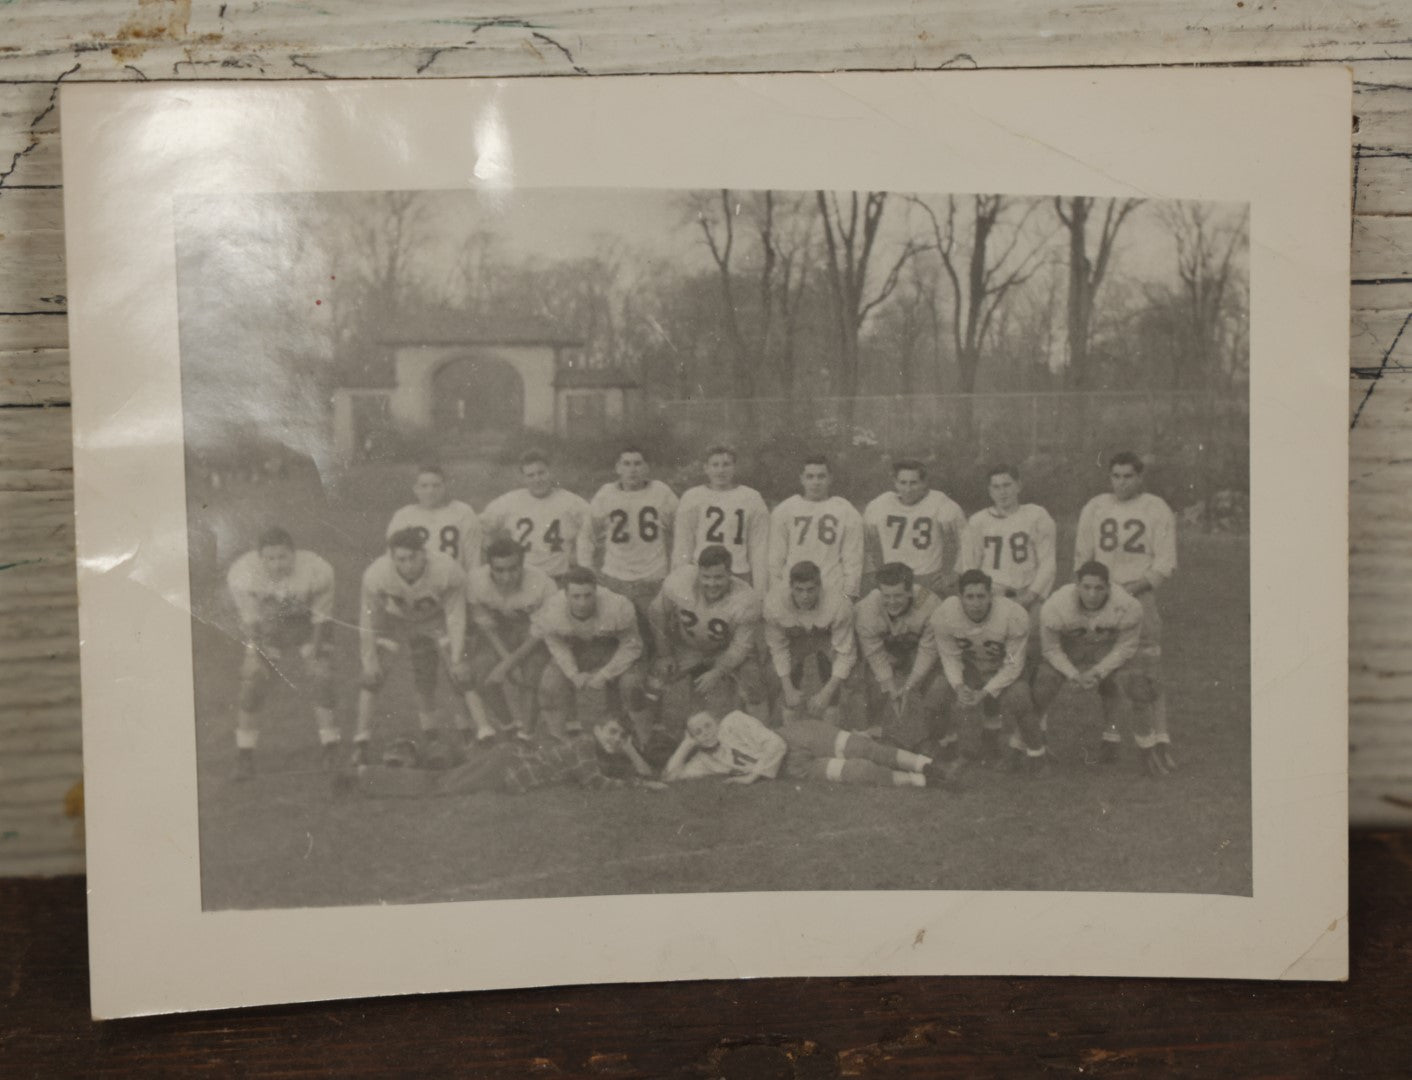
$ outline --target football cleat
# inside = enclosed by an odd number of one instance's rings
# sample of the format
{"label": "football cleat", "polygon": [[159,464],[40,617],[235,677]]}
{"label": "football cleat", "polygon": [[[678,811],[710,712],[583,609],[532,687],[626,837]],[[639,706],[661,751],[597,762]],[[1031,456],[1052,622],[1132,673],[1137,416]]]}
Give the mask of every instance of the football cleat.
{"label": "football cleat", "polygon": [[1112,764],[1117,761],[1119,754],[1119,743],[1115,741],[1106,739],[1101,741],[1098,756],[1098,760],[1100,764]]}
{"label": "football cleat", "polygon": [[1170,744],[1164,743],[1158,743],[1153,748],[1154,753],[1160,758],[1168,773],[1177,771],[1177,765],[1172,754]]}
{"label": "football cleat", "polygon": [[1158,778],[1169,775],[1171,771],[1164,759],[1165,755],[1160,754],[1158,745],[1144,751],[1144,765],[1148,774]]}
{"label": "football cleat", "polygon": [[371,747],[370,740],[355,740],[352,760],[352,764],[356,766],[362,766],[370,764],[371,760]]}
{"label": "football cleat", "polygon": [[958,776],[963,764],[958,757],[947,761],[933,760],[922,768],[921,773],[926,778],[928,787],[936,787],[945,790],[955,791],[960,789]]}
{"label": "football cleat", "polygon": [[1040,779],[1050,775],[1052,763],[1048,753],[1036,756],[1025,755],[1025,771],[1031,779]]}
{"label": "football cleat", "polygon": [[342,757],[342,749],[341,742],[336,741],[323,744],[321,754],[321,761],[324,771],[332,771],[338,768]]}
{"label": "football cleat", "polygon": [[[416,742],[409,738],[402,738],[396,740],[387,747],[382,756],[382,765],[389,767],[416,768],[420,762],[420,755]],[[364,762],[357,761],[355,756],[355,762],[359,764]]]}

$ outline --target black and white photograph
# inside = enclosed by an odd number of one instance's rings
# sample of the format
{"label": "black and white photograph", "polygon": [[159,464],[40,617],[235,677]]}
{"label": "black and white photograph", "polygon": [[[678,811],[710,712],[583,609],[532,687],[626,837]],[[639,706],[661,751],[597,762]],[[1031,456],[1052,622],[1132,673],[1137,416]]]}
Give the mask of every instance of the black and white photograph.
{"label": "black and white photograph", "polygon": [[1248,205],[1194,200],[879,191],[544,189],[501,192],[397,191],[190,196],[175,203],[203,905],[207,910],[678,892],[826,890],[1020,890],[1251,894]]}
{"label": "black and white photograph", "polygon": [[711,978],[952,974],[1341,978],[1346,972],[1346,518],[1346,362],[1348,82],[1339,72],[1209,70],[499,80],[63,88],[65,191],[93,1009],[98,1016],[421,991]]}

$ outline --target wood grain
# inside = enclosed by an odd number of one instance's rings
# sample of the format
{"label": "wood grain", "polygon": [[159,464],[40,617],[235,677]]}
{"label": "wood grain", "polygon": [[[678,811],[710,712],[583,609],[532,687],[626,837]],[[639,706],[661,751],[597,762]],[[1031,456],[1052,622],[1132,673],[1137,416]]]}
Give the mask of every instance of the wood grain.
{"label": "wood grain", "polygon": [[[1309,0],[1059,5],[1017,0],[1000,9],[974,0],[883,0],[863,6],[847,0],[761,5],[748,1],[640,0],[593,4],[507,0],[485,16],[449,0],[423,0],[402,6],[343,0],[317,5],[252,1],[192,5],[189,0],[37,0],[0,7],[0,501],[0,555],[0,639],[0,756],[7,760],[56,752],[55,766],[76,782],[78,717],[64,269],[58,84],[65,80],[504,76],[545,74],[1317,62],[1349,64],[1356,82],[1350,142],[1354,197],[1350,415],[1357,417],[1350,462],[1352,642],[1351,807],[1357,821],[1412,823],[1412,634],[1408,629],[1412,574],[1412,381],[1412,17],[1395,0],[1362,0],[1336,5]],[[9,789],[0,790],[0,835],[23,835],[26,854],[11,840],[0,842],[0,873],[82,868],[82,846],[46,788]],[[43,530],[71,521],[51,542]]]}
{"label": "wood grain", "polygon": [[1103,1077],[1387,1077],[1403,1075],[1412,1056],[1412,926],[1406,918],[1406,898],[1412,891],[1412,835],[1354,833],[1351,845],[1351,979],[1345,984],[1254,983],[1225,980],[953,978],[778,979],[536,989],[320,1003],[91,1023],[88,1013],[83,879],[0,881],[0,1003],[0,1073],[9,1076],[384,1076],[393,1074],[507,1080],[530,1077],[638,1080],[833,1080],[849,1077]]}

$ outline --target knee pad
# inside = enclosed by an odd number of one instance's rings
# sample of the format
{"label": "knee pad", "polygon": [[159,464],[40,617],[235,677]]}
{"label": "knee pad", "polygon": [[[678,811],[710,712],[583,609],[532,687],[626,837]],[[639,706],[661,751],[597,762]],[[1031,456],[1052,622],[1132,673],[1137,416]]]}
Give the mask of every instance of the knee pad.
{"label": "knee pad", "polygon": [[1153,703],[1157,698],[1157,687],[1151,677],[1143,673],[1129,673],[1125,681],[1123,689],[1131,701],[1137,704],[1144,705]]}

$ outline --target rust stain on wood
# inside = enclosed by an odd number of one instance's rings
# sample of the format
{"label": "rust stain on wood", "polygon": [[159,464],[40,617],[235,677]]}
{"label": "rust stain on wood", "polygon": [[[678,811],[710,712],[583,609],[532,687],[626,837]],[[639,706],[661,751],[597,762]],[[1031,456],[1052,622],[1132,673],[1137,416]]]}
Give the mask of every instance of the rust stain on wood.
{"label": "rust stain on wood", "polygon": [[186,36],[191,10],[191,0],[138,0],[138,7],[131,17],[119,27],[115,38],[125,43],[112,47],[111,52],[116,60],[127,63],[141,57],[151,45],[161,41],[176,41]]}

